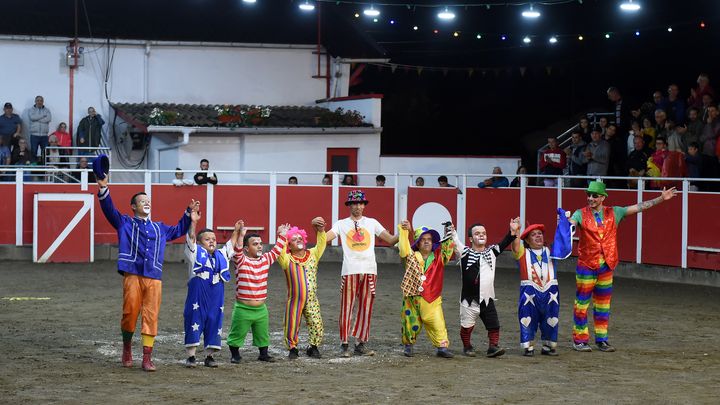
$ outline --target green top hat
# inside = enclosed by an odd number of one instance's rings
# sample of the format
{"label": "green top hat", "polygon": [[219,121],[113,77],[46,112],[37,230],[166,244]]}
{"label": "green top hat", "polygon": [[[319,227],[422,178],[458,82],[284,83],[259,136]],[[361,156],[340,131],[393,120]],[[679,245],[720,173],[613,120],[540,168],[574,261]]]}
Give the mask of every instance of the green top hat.
{"label": "green top hat", "polygon": [[591,181],[588,186],[586,193],[592,193],[602,195],[606,197],[608,196],[607,192],[606,191],[606,186],[603,182],[597,181]]}

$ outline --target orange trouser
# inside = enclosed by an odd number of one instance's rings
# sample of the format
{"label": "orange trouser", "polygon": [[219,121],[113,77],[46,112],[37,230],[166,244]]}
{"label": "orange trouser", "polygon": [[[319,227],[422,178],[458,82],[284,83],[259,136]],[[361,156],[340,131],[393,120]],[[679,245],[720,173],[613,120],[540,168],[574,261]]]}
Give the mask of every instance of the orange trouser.
{"label": "orange trouser", "polygon": [[142,310],[142,320],[141,333],[144,335],[153,336],[157,336],[158,318],[160,308],[162,292],[162,284],[161,280],[144,277],[132,274],[124,273],[123,288],[123,314],[121,322],[121,327],[124,332],[134,332],[136,327],[137,318]]}

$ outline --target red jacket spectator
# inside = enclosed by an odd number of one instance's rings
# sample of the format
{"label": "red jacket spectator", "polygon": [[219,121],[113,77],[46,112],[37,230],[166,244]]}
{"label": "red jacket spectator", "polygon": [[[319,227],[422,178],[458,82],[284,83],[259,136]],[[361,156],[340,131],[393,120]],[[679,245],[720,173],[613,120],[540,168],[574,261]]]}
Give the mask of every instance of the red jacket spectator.
{"label": "red jacket spectator", "polygon": [[55,135],[58,140],[58,146],[63,147],[72,147],[72,139],[71,135],[67,131],[67,127],[65,123],[60,123],[56,130],[50,135]]}
{"label": "red jacket spectator", "polygon": [[556,138],[552,137],[548,139],[548,148],[541,153],[540,158],[540,170],[541,174],[549,174],[556,175],[563,174],[563,171],[566,166],[566,155],[564,151],[560,149]]}
{"label": "red jacket spectator", "polygon": [[692,107],[701,108],[703,107],[702,101],[703,95],[708,94],[714,99],[715,95],[714,91],[709,84],[709,78],[707,74],[700,74],[697,80],[698,86],[691,90],[691,95],[688,100],[688,104]]}

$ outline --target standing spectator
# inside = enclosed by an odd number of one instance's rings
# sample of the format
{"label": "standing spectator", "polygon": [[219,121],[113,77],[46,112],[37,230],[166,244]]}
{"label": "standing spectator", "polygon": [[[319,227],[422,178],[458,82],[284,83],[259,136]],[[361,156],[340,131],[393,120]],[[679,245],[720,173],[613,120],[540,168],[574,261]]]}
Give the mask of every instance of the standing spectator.
{"label": "standing spectator", "polygon": [[[657,149],[648,162],[648,174],[652,177],[685,177],[687,174],[684,156],[682,152],[668,150],[667,145],[667,140],[659,136],[656,140]],[[662,189],[665,187],[673,187],[682,186],[681,182],[669,180],[653,180],[650,184],[651,188],[656,189]]]}
{"label": "standing spectator", "polygon": [[[562,175],[563,171],[566,166],[566,155],[564,151],[559,148],[558,142],[556,137],[548,137],[548,147],[540,153],[540,174],[553,175]],[[557,178],[545,178],[543,180],[545,187],[552,187],[557,186]]]}
{"label": "standing spectator", "polygon": [[579,128],[578,128],[580,132],[584,142],[588,143],[591,139],[590,135],[591,133],[591,129],[589,121],[586,117],[584,117],[579,120]]}
{"label": "standing spectator", "polygon": [[[583,176],[587,174],[587,164],[583,162],[584,158],[583,153],[587,145],[582,136],[582,132],[579,130],[574,130],[571,135],[571,145],[567,147],[564,151],[569,161],[569,174],[575,176]],[[584,188],[586,184],[586,179],[572,178],[570,181],[570,187],[580,187]]]}
{"label": "standing spectator", "polygon": [[213,172],[212,176],[209,176],[209,161],[206,159],[202,159],[200,162],[200,167],[201,171],[196,173],[194,176],[194,180],[196,184],[201,185],[211,184],[216,185],[218,182],[216,175]]}
{"label": "standing spectator", "polygon": [[[647,170],[647,164],[649,159],[652,154],[652,150],[648,149],[645,145],[644,139],[641,135],[634,138],[634,148],[629,155],[625,165],[626,169],[625,175],[632,177],[645,177]],[[637,188],[637,180],[630,179],[628,182],[628,188]]]}
{"label": "standing spectator", "polygon": [[591,143],[587,145],[583,154],[584,158],[582,162],[587,164],[587,175],[601,177],[606,176],[608,172],[610,149],[609,145],[602,137],[602,129],[596,126],[591,133]]}
{"label": "standing spectator", "polygon": [[[478,184],[478,188],[492,188],[509,187],[509,181],[506,177],[502,176],[496,176],[489,178]],[[503,173],[500,167],[497,166],[493,168],[493,174],[499,175]]]}
{"label": "standing spectator", "polygon": [[[58,142],[58,146],[64,148],[70,148],[72,145],[72,139],[71,135],[67,131],[67,123],[61,122],[58,126],[56,130],[51,135],[56,136]],[[61,155],[64,154],[70,154],[68,150],[62,151]]]}
{"label": "standing spectator", "polygon": [[[720,176],[720,167],[716,153],[718,136],[720,136],[720,119],[717,118],[720,114],[717,105],[710,105],[707,110],[707,118],[700,139],[701,153],[707,157],[708,165],[705,177],[714,178]],[[715,189],[719,187],[717,183],[713,183],[712,189]]]}
{"label": "standing spectator", "polygon": [[660,90],[656,90],[653,94],[652,96],[654,104],[656,110],[661,108],[663,100],[662,92]]}
{"label": "standing spectator", "polygon": [[[40,156],[48,144],[49,127],[52,117],[50,110],[44,106],[44,98],[41,96],[36,96],[35,103],[30,109],[28,114],[29,120],[30,148],[31,153],[35,156]],[[39,146],[42,149],[39,155],[37,150]]]}
{"label": "standing spectator", "polygon": [[[606,130],[605,139],[608,143],[610,147],[609,172],[608,174],[612,176],[623,176],[626,174],[625,169],[625,162],[627,155],[626,141],[617,135],[617,128],[614,124],[610,124]],[[625,186],[625,182],[613,179],[606,181],[607,186],[613,188],[622,188]]]}
{"label": "standing spectator", "polygon": [[607,94],[608,98],[613,104],[615,116],[615,124],[617,127],[618,135],[622,136],[627,132],[630,126],[631,113],[629,108],[623,99],[619,89],[613,86],[607,90]]}
{"label": "standing spectator", "polygon": [[678,131],[674,121],[669,119],[666,122],[667,144],[667,148],[671,151],[684,152],[685,148],[685,145],[679,132]]}
{"label": "standing spectator", "polygon": [[[710,161],[712,158],[701,153],[700,152],[700,145],[696,142],[691,142],[688,146],[688,152],[685,158],[685,160],[688,172],[688,177],[693,178],[707,178],[706,172],[711,163]],[[704,183],[696,181],[690,181],[690,191],[694,191],[705,190]]]}
{"label": "standing spectator", "polygon": [[10,148],[16,147],[18,139],[22,136],[22,121],[18,115],[13,113],[13,105],[9,102],[4,103],[4,112],[2,116],[0,116],[0,138],[4,138],[4,145]]}
{"label": "standing spectator", "polygon": [[702,133],[704,125],[699,115],[699,109],[695,107],[691,107],[688,111],[687,123],[682,127],[677,128],[678,132],[681,136],[684,144],[689,145],[694,142],[699,143],[701,133]]}
{"label": "standing spectator", "polygon": [[288,184],[292,185],[296,185],[298,184],[298,180],[296,176],[290,176],[288,180]]}
{"label": "standing spectator", "polygon": [[172,184],[177,187],[187,186],[194,185],[194,184],[193,180],[187,179],[184,178],[184,173],[181,168],[176,168],[175,177],[175,179],[173,179]]}
{"label": "standing spectator", "polygon": [[[84,147],[99,148],[102,136],[102,128],[105,123],[101,115],[97,114],[94,107],[88,107],[88,115],[81,120],[77,129],[77,140],[76,145],[79,147]],[[88,150],[81,150],[79,154],[89,154],[92,152]]]}
{"label": "standing spectator", "polygon": [[[0,136],[0,165],[10,165],[12,155],[10,149],[5,144],[5,137]],[[12,179],[6,176],[6,172],[0,171],[0,181],[11,181]]]}
{"label": "standing spectator", "polygon": [[349,174],[345,174],[341,183],[341,185],[348,186],[354,186],[355,184],[354,178],[353,176]]}
{"label": "standing spectator", "polygon": [[677,125],[681,125],[685,122],[686,114],[686,106],[684,100],[679,98],[679,88],[675,83],[668,86],[668,97],[663,99],[659,107],[668,113],[668,117],[674,121]]}
{"label": "standing spectator", "polygon": [[667,115],[665,111],[661,109],[657,109],[654,114],[655,119],[655,123],[656,137],[662,137],[667,139],[668,131],[666,127]]}
{"label": "standing spectator", "polygon": [[35,163],[36,160],[34,154],[32,154],[28,147],[27,140],[23,137],[18,138],[18,147],[13,148],[11,158],[11,165],[18,165],[27,166]]}
{"label": "standing spectator", "polygon": [[633,120],[631,124],[631,129],[628,133],[626,149],[628,157],[634,149],[634,136],[641,136],[641,131],[640,124],[637,120]]}
{"label": "standing spectator", "polygon": [[716,105],[714,101],[714,97],[710,94],[704,94],[702,98],[702,121],[704,122],[707,120],[708,116],[708,111],[709,107]]}
{"label": "standing spectator", "polygon": [[417,177],[415,180],[415,186],[418,187],[423,187],[425,183],[423,177]]}
{"label": "standing spectator", "polygon": [[[521,177],[519,176],[515,178],[514,178],[510,185],[510,187],[520,187],[520,181]],[[517,175],[522,175],[527,174],[527,170],[525,166],[521,165],[522,166],[519,166],[516,172]]]}
{"label": "standing spectator", "polygon": [[384,187],[385,185],[386,179],[384,175],[377,175],[375,181],[376,179],[376,186],[380,187]]}
{"label": "standing spectator", "polygon": [[701,107],[704,95],[710,95],[713,99],[715,95],[713,90],[709,83],[710,83],[709,76],[705,73],[701,73],[698,77],[697,82],[698,86],[691,90],[691,95],[688,100],[688,104],[693,107]]}
{"label": "standing spectator", "polygon": [[601,130],[601,133],[603,137],[604,137],[608,124],[609,123],[607,117],[603,117],[605,116],[598,118],[598,124]]}

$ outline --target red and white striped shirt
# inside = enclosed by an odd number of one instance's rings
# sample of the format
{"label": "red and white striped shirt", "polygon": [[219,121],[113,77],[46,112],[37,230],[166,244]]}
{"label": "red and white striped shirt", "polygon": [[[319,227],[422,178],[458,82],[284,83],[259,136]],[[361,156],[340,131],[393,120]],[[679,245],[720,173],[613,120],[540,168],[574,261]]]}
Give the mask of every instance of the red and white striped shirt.
{"label": "red and white striped shirt", "polygon": [[242,248],[235,247],[235,251],[234,260],[236,268],[236,300],[252,300],[261,301],[267,299],[267,282],[269,267],[274,262],[284,249],[286,244],[286,238],[283,236],[278,236],[277,241],[272,250],[258,258],[250,258],[245,255]]}

